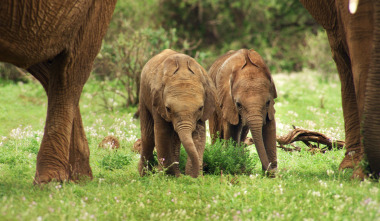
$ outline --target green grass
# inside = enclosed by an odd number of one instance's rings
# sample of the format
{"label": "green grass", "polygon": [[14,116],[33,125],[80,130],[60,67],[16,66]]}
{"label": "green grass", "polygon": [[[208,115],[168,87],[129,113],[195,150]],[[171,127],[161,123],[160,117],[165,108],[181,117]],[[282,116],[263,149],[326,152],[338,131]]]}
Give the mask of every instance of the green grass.
{"label": "green grass", "polygon": [[[159,173],[155,173],[145,177],[140,177],[137,171],[138,154],[132,153],[131,148],[136,138],[140,137],[139,122],[132,119],[132,113],[135,109],[116,108],[112,113],[103,109],[96,93],[99,82],[92,80],[85,87],[81,102],[81,110],[91,152],[90,162],[94,177],[93,181],[78,183],[51,183],[42,188],[32,185],[35,169],[36,157],[41,139],[46,109],[46,98],[41,86],[31,83],[20,85],[1,81],[0,94],[1,109],[0,164],[0,220],[186,220],[370,220],[380,220],[380,184],[375,182],[351,180],[352,170],[338,171],[339,164],[344,154],[343,150],[330,151],[324,154],[312,154],[303,148],[301,152],[290,153],[278,149],[278,173],[276,178],[268,178],[262,175],[261,168],[257,155],[252,146],[253,167],[251,175],[236,175],[232,174],[208,175],[194,179],[188,176],[176,178]],[[282,74],[274,75],[278,96],[275,104],[278,135],[285,135],[292,125],[322,132],[336,139],[344,139],[339,81],[332,79],[327,81],[314,72],[290,74]],[[105,136],[112,134],[119,137],[121,147],[116,151],[99,149],[98,144]]]}

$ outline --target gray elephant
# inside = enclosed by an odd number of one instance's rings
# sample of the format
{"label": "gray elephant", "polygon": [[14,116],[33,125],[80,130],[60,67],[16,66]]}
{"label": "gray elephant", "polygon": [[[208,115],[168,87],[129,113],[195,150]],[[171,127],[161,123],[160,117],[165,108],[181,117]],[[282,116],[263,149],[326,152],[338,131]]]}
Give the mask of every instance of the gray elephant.
{"label": "gray elephant", "polygon": [[91,71],[93,62],[100,49],[101,44],[115,7],[116,0],[95,1],[91,0],[74,1],[70,0],[65,1],[55,0],[43,1],[31,0],[27,1],[13,0],[3,0],[0,5],[0,61],[11,63],[19,67],[27,69],[43,86],[48,96],[48,107],[43,139],[37,158],[36,172],[34,183],[45,183],[53,180],[60,181],[77,180],[81,177],[92,177],[92,172],[89,162],[89,149],[83,126],[79,108],[79,99],[84,85],[88,78]]}
{"label": "gray elephant", "polygon": [[345,126],[346,153],[340,165],[340,169],[349,168],[355,168],[353,176],[363,178],[365,175],[359,165],[364,153],[365,153],[369,162],[370,170],[378,176],[380,172],[380,99],[380,23],[380,2],[373,0],[323,0],[315,1],[301,0],[301,2],[319,24],[321,24],[326,31],[334,60],[336,64],[341,82],[342,103]]}
{"label": "gray elephant", "polygon": [[180,145],[182,143],[188,155],[186,167],[186,174],[197,177],[201,169],[203,161],[203,154],[205,146],[205,122],[211,115],[215,108],[215,89],[205,70],[192,58],[186,55],[178,53],[172,50],[166,49],[148,61],[142,71],[140,89],[140,101],[139,108],[140,112],[141,140],[141,158],[139,164],[139,172],[142,177],[150,168],[147,162],[152,160],[154,147],[156,147],[159,162],[161,167],[164,167],[167,172],[176,176],[180,175],[179,167]]}
{"label": "gray elephant", "polygon": [[231,51],[217,59],[209,69],[209,75],[214,83],[217,91],[217,108],[213,115],[209,121],[210,133],[214,142],[218,136],[227,140],[231,138],[239,144],[245,140],[250,130],[264,171],[274,172],[277,167],[276,136],[276,126],[275,117],[274,100],[277,96],[275,85],[268,68],[260,55],[254,50],[241,49],[237,51]]}

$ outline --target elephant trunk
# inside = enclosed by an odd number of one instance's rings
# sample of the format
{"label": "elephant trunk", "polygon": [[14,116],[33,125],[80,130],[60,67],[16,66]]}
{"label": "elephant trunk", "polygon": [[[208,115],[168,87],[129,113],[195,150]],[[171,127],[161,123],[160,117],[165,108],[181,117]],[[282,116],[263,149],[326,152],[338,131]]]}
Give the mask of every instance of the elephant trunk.
{"label": "elephant trunk", "polygon": [[264,171],[268,171],[270,168],[268,157],[266,151],[263,140],[262,131],[263,124],[263,120],[261,116],[258,116],[249,118],[248,119],[247,123],[251,132],[260,160],[262,164],[262,167]]}
{"label": "elephant trunk", "polygon": [[196,148],[192,138],[192,131],[191,127],[181,126],[179,126],[177,130],[178,135],[180,140],[184,147],[191,161],[192,165],[190,172],[190,176],[194,177],[194,178],[198,177],[200,168],[200,164],[199,155]]}
{"label": "elephant trunk", "polygon": [[380,1],[374,1],[374,24],[373,45],[372,58],[368,75],[366,89],[364,109],[363,128],[363,140],[364,150],[368,160],[371,171],[377,175],[375,176],[380,176],[380,107],[379,99],[380,95]]}

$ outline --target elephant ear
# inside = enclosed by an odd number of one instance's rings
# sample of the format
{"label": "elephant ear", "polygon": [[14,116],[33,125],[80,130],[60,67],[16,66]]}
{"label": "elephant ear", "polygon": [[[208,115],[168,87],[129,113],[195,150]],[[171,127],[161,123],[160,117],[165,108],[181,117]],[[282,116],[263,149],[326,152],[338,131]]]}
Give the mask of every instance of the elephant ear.
{"label": "elephant ear", "polygon": [[170,120],[167,115],[166,110],[165,103],[163,97],[163,95],[165,87],[165,83],[168,78],[173,75],[178,71],[179,67],[177,59],[176,59],[172,57],[165,60],[165,61],[155,70],[162,73],[157,73],[157,78],[162,78],[160,79],[156,79],[156,82],[162,82],[155,85],[157,86],[152,88],[152,105],[160,116],[167,121],[170,122]]}
{"label": "elephant ear", "polygon": [[188,63],[188,67],[192,73],[196,73],[199,71],[202,84],[205,91],[205,95],[204,106],[203,114],[201,118],[202,121],[205,121],[209,119],[214,112],[217,104],[216,101],[216,91],[215,86],[212,81],[210,77],[208,75],[206,70],[195,61],[195,60],[191,59]]}
{"label": "elephant ear", "polygon": [[231,90],[239,71],[246,63],[245,58],[238,53],[235,53],[223,63],[218,71],[216,80],[217,88],[217,92],[218,102],[222,111],[223,118],[228,122],[233,125],[237,125],[239,122],[239,116],[238,111],[234,102]]}
{"label": "elephant ear", "polygon": [[271,95],[270,104],[269,104],[267,116],[270,121],[274,119],[275,114],[274,103],[274,99],[277,98],[277,93],[275,85],[269,69],[262,58],[257,52],[252,49],[248,51],[248,57],[251,63],[253,64],[262,70],[270,82],[270,93]]}
{"label": "elephant ear", "polygon": [[262,58],[255,50],[251,49],[248,52],[248,58],[252,64],[262,69],[264,73],[270,82],[270,91],[273,98],[277,98],[277,93],[275,85],[269,69]]}

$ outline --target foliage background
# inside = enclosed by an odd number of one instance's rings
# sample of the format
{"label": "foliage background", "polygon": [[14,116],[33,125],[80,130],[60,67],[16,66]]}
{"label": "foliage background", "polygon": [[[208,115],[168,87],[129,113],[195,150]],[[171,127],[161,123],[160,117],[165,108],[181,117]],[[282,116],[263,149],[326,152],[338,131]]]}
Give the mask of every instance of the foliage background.
{"label": "foliage background", "polygon": [[[143,65],[154,55],[167,48],[171,48],[194,57],[203,66],[208,69],[216,58],[230,50],[237,50],[241,48],[253,48],[261,54],[273,73],[300,71],[307,69],[316,69],[326,78],[336,72],[325,32],[313,19],[303,7],[298,0],[257,0],[253,1],[243,0],[230,1],[226,0],[186,0],[182,1],[170,0],[147,0],[143,1],[125,0],[119,0],[101,50],[95,62],[92,76],[102,82],[98,95],[103,98],[103,107],[109,110],[120,107],[136,106],[139,100],[138,93],[139,89],[140,75]],[[21,80],[23,76],[22,71],[6,64],[0,64],[0,78]],[[115,99],[120,101],[115,103]]]}

